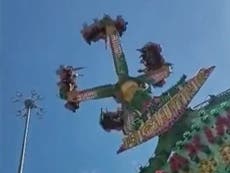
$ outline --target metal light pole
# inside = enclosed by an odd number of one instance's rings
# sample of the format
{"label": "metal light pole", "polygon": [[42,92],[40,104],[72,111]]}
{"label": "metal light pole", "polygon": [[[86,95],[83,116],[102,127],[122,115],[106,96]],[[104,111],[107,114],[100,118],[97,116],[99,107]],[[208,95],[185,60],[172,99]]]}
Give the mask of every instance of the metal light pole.
{"label": "metal light pole", "polygon": [[20,158],[19,162],[18,173],[23,173],[24,168],[25,156],[27,144],[28,135],[30,122],[31,114],[32,110],[35,110],[37,115],[40,117],[42,116],[43,110],[42,108],[38,106],[37,102],[42,99],[40,95],[38,94],[33,90],[31,92],[31,96],[26,98],[23,98],[23,94],[19,92],[16,94],[16,98],[14,98],[14,102],[23,102],[24,106],[22,109],[18,110],[18,116],[25,118],[25,125],[23,139],[22,147],[21,152]]}

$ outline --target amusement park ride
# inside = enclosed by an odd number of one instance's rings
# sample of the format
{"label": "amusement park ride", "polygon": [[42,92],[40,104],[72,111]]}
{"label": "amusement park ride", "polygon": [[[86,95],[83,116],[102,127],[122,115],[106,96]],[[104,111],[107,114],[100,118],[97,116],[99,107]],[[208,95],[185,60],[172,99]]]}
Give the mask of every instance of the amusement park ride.
{"label": "amusement park ride", "polygon": [[[79,108],[80,102],[93,99],[100,99],[108,97],[113,97],[120,106],[115,112],[101,110],[100,120],[100,124],[104,130],[108,131],[115,130],[120,131],[124,134],[123,142],[117,153],[120,153],[143,143],[151,139],[156,136],[159,136],[159,141],[155,152],[155,156],[149,160],[149,166],[139,168],[141,173],[167,173],[171,172],[176,173],[184,172],[188,173],[192,172],[199,173],[194,165],[198,162],[201,162],[199,158],[205,158],[204,154],[198,155],[198,151],[204,151],[210,154],[216,149],[201,144],[201,137],[193,134],[201,129],[200,125],[192,123],[201,116],[202,122],[209,120],[213,122],[213,118],[206,116],[211,110],[215,118],[218,111],[229,110],[230,104],[227,102],[223,102],[222,107],[216,112],[210,109],[194,109],[188,107],[190,102],[205,82],[214,69],[214,66],[200,69],[193,78],[186,80],[186,75],[183,75],[179,81],[172,87],[159,96],[152,96],[151,89],[158,87],[163,87],[167,78],[171,75],[172,65],[165,60],[161,53],[162,49],[160,45],[152,42],[148,43],[138,50],[141,54],[140,61],[145,68],[137,71],[141,74],[135,77],[129,75],[128,66],[120,42],[120,38],[126,30],[127,22],[119,15],[115,20],[106,14],[101,20],[95,20],[93,24],[89,25],[85,25],[81,33],[87,43],[103,40],[110,45],[112,52],[115,69],[118,79],[117,83],[104,85],[88,89],[80,90],[76,83],[76,78],[79,76],[78,71],[83,67],[77,68],[70,66],[60,66],[57,72],[60,81],[58,83],[60,98],[66,100],[65,107],[74,112]],[[225,113],[226,117],[220,117],[219,124],[225,120],[227,123],[219,127],[222,131],[225,130],[229,132],[230,116]],[[207,125],[205,133],[209,138],[212,132]],[[184,153],[176,151],[181,149],[189,151]],[[230,146],[228,144],[228,155],[230,158]],[[222,169],[229,169],[228,165]],[[188,142],[183,141],[184,137]],[[192,132],[187,131],[192,128]],[[200,110],[204,111],[199,114]],[[229,143],[229,135],[227,139]],[[226,165],[224,161],[222,165]]]}

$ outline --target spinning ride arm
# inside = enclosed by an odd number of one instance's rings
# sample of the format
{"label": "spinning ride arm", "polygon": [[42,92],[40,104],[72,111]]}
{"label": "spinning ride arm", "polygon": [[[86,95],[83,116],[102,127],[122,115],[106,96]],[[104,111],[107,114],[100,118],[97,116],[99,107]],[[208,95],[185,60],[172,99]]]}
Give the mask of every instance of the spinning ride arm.
{"label": "spinning ride arm", "polygon": [[101,86],[87,89],[78,91],[79,90],[73,90],[69,92],[68,92],[67,96],[67,100],[71,102],[80,102],[88,100],[97,99],[105,98],[110,97],[112,97],[115,91],[115,89],[114,85],[109,84],[107,85]]}
{"label": "spinning ride arm", "polygon": [[59,77],[58,88],[59,86],[59,94],[60,98],[66,100],[65,107],[70,110],[74,112],[79,108],[79,103],[83,101],[94,99],[98,99],[103,98],[114,96],[114,94],[117,89],[116,85],[109,84],[92,88],[81,90],[78,89],[78,86],[76,81],[78,76],[80,76],[81,75],[77,73],[77,70],[82,69],[82,67],[78,68],[75,68],[71,66],[64,66],[62,64],[56,72]]}
{"label": "spinning ride arm", "polygon": [[117,74],[119,78],[119,79],[124,77],[128,76],[128,68],[123,51],[121,45],[119,37],[119,34],[117,30],[114,25],[107,25],[106,28],[106,33],[112,52],[115,68]]}
{"label": "spinning ride arm", "polygon": [[155,87],[162,87],[165,83],[165,79],[168,78],[172,70],[172,64],[165,61],[165,60],[161,52],[162,52],[162,49],[160,45],[156,43],[150,42],[146,43],[141,49],[137,49],[141,54],[139,58],[141,58],[140,62],[146,67],[143,69],[139,69],[138,72],[143,73],[145,73],[144,74],[137,77],[139,79],[143,81],[153,85]]}
{"label": "spinning ride arm", "polygon": [[115,67],[116,72],[120,80],[128,76],[128,68],[122,48],[120,42],[119,38],[123,33],[126,29],[127,22],[125,22],[123,18],[121,16],[117,16],[115,20],[110,17],[111,16],[106,15],[100,20],[94,20],[94,23],[90,25],[85,24],[83,29],[81,32],[83,37],[89,45],[91,42],[95,42],[101,40],[108,41],[111,48]]}
{"label": "spinning ride arm", "polygon": [[137,76],[137,80],[138,79],[142,81],[150,84],[154,86],[160,86],[164,84],[166,78],[168,78],[171,72],[170,70],[171,67],[166,64],[167,65],[163,65],[160,69],[153,71],[145,72],[147,73]]}

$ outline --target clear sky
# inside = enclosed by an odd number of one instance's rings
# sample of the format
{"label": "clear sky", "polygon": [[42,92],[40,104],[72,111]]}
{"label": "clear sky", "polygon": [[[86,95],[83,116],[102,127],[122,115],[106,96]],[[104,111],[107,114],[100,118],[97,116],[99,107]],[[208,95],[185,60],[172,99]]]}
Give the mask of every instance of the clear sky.
{"label": "clear sky", "polygon": [[24,173],[76,173],[136,173],[139,164],[145,164],[153,152],[157,142],[156,138],[136,148],[116,156],[116,152],[121,142],[121,134],[115,132],[108,134],[99,127],[99,115],[101,106],[116,110],[116,103],[111,99],[107,99],[82,103],[78,112],[74,114],[63,107],[64,103],[57,97],[58,91],[56,86],[57,78],[55,74],[56,68],[61,64],[88,67],[82,72],[85,76],[79,79],[79,87],[86,88],[108,83],[113,83],[116,79],[110,51],[105,49],[105,44],[101,41],[90,46],[86,44],[80,34],[83,22],[91,23],[93,18],[101,17],[106,13],[114,17],[121,14],[129,22],[127,30],[122,39],[122,45],[128,62],[130,73],[135,76],[139,67],[138,59],[139,53],[135,50],[149,41],[154,41],[163,45],[163,53],[167,61],[174,63],[174,72],[168,81],[167,85],[164,89],[153,91],[156,95],[177,81],[183,73],[191,76],[201,67],[214,65],[218,67],[194,100],[193,105],[205,99],[208,94],[217,93],[230,87],[229,75],[230,71],[230,0],[195,0],[191,1],[185,0],[136,0],[132,1],[116,0],[100,0],[96,1],[86,0],[2,0],[1,9],[0,41],[1,51],[0,75],[1,83],[0,156],[0,173],[15,173],[17,170],[23,134],[24,120],[15,116],[18,107],[13,104],[10,99],[18,89],[28,95],[31,89],[35,89],[46,98],[41,103],[47,112],[41,121],[36,116],[32,116]]}

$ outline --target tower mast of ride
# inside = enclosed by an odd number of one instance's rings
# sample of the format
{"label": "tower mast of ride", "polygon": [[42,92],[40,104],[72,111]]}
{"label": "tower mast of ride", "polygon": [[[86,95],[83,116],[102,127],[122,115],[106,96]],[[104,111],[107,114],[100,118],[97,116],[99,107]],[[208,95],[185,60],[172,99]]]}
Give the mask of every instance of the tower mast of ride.
{"label": "tower mast of ride", "polygon": [[43,112],[43,108],[40,107],[37,102],[40,100],[41,100],[41,96],[38,94],[33,90],[31,92],[31,96],[29,97],[23,98],[23,94],[19,92],[16,95],[16,99],[15,97],[14,102],[20,102],[24,104],[24,107],[21,109],[17,111],[18,115],[21,117],[25,118],[25,124],[23,138],[22,146],[21,151],[19,163],[18,169],[18,173],[23,173],[25,160],[26,150],[27,146],[27,142],[29,130],[31,116],[32,110],[35,110],[36,113],[40,118]]}

